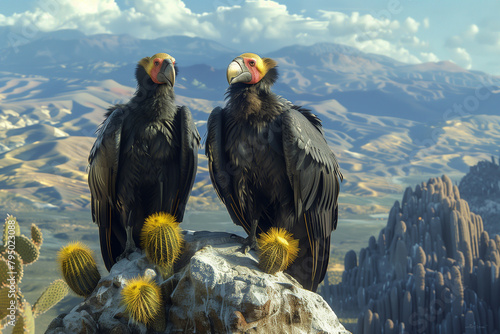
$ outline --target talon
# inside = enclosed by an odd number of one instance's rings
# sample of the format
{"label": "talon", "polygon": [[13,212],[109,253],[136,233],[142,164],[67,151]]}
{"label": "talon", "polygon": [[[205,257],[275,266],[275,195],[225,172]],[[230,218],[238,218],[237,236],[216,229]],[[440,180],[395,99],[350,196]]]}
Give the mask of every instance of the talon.
{"label": "talon", "polygon": [[242,241],[243,245],[240,249],[240,251],[247,255],[248,251],[253,250],[257,251],[258,250],[258,246],[256,238],[251,238],[251,236],[248,236],[247,238]]}
{"label": "talon", "polygon": [[243,246],[239,249],[245,254],[247,254],[249,250],[257,250],[258,248],[257,240],[256,236],[256,232],[258,224],[258,220],[252,220],[252,222],[250,232],[247,238],[243,240]]}
{"label": "talon", "polygon": [[127,237],[126,246],[124,250],[120,256],[118,256],[116,262],[128,257],[131,254],[137,250],[137,248],[133,239],[133,227],[129,225],[129,226],[126,227],[126,233]]}

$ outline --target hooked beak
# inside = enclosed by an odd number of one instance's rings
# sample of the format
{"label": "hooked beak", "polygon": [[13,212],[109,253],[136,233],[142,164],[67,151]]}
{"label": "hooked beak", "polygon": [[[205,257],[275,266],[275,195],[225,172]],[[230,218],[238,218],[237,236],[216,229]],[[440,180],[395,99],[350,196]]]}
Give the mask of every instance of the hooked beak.
{"label": "hooked beak", "polygon": [[240,82],[246,83],[252,81],[252,74],[248,70],[244,63],[243,58],[237,57],[230,63],[227,69],[227,80],[229,84],[232,84]]}
{"label": "hooked beak", "polygon": [[174,86],[175,80],[175,70],[174,65],[171,60],[172,59],[164,59],[162,63],[162,67],[158,73],[157,78],[158,82],[163,83],[165,83],[169,82],[172,86]]}

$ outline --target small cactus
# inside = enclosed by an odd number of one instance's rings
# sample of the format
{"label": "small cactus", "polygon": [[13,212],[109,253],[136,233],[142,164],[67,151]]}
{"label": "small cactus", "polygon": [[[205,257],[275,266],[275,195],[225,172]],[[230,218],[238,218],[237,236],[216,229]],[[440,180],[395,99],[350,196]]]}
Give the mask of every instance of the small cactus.
{"label": "small cactus", "polygon": [[296,258],[299,250],[298,245],[298,240],[294,239],[291,233],[281,228],[270,228],[267,233],[262,233],[258,239],[259,251],[259,265],[263,271],[272,274],[285,270]]}
{"label": "small cactus", "polygon": [[31,227],[31,237],[34,244],[39,248],[40,248],[43,242],[43,236],[41,230],[34,224],[32,224]]}
{"label": "small cactus", "polygon": [[32,310],[35,317],[39,315],[44,313],[56,304],[61,300],[68,294],[69,288],[67,284],[63,280],[59,279],[51,283],[38,299],[33,306]]}
{"label": "small cactus", "polygon": [[131,279],[121,292],[122,297],[122,301],[130,318],[137,322],[150,327],[157,321],[157,317],[162,315],[162,306],[161,289],[155,282],[149,279],[141,277]]}
{"label": "small cactus", "polygon": [[141,232],[141,246],[145,251],[148,258],[162,269],[162,274],[170,271],[176,259],[180,256],[183,240],[180,227],[178,222],[176,222],[175,217],[167,213],[155,213],[148,217],[145,222]]}
{"label": "small cactus", "polygon": [[34,262],[38,259],[39,255],[39,248],[34,244],[32,240],[23,235],[15,236],[15,250],[21,257],[23,264],[30,264]]}
{"label": "small cactus", "polygon": [[[23,266],[35,262],[39,257],[39,250],[43,240],[41,230],[33,223],[31,227],[31,239],[21,234],[20,227],[15,217],[8,215],[7,216],[3,230],[3,240],[4,244],[0,246],[0,327],[9,321],[15,320],[15,325],[12,329],[12,333],[35,333],[35,328],[34,317],[42,313],[47,310],[61,299],[67,293],[68,287],[62,297],[60,283],[52,284],[42,295],[37,302],[37,313],[33,315],[33,309],[31,305],[25,301],[19,287],[24,271]],[[14,307],[15,310],[10,310],[9,307]],[[54,290],[58,290],[57,294]]]}
{"label": "small cactus", "polygon": [[64,279],[70,288],[78,295],[85,297],[91,294],[97,285],[101,277],[91,250],[86,245],[81,242],[73,242],[60,249],[58,256],[58,261],[60,265],[62,274]]}

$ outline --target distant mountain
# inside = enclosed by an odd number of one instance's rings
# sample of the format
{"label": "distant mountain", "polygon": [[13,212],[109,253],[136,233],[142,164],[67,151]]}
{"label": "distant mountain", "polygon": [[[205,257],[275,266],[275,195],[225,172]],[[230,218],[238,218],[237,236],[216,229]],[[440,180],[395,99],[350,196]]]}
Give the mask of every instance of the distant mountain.
{"label": "distant mountain", "polygon": [[[180,36],[163,37],[151,40],[138,39],[128,35],[115,35],[103,34],[87,36],[77,32],[65,30],[42,34],[37,39],[16,48],[5,46],[0,56],[0,71],[14,71],[29,75],[33,74],[96,79],[96,76],[102,79],[110,72],[121,77],[119,73],[123,67],[135,66],[140,58],[160,52],[171,53],[183,67],[198,64],[205,64],[212,66],[225,67],[234,56],[236,52],[215,42],[199,38]],[[128,82],[130,76],[124,75]]]}
{"label": "distant mountain", "polygon": [[[340,45],[323,43],[310,46],[290,46],[264,55],[278,60],[280,77],[273,90],[290,100],[313,110],[323,121],[326,137],[338,158],[345,177],[341,198],[342,214],[351,214],[385,212],[404,187],[426,177],[446,174],[456,181],[477,162],[499,154],[500,128],[500,77],[492,77],[484,73],[465,70],[449,62],[408,65],[383,56],[364,53],[356,49]],[[0,196],[6,208],[17,203],[25,203],[26,207],[48,203],[57,208],[87,209],[89,196],[86,175],[87,156],[94,139],[94,131],[103,119],[104,110],[112,104],[127,101],[135,90],[134,69],[139,58],[163,51],[171,53],[177,60],[179,71],[176,83],[177,103],[187,105],[192,111],[201,135],[205,134],[207,117],[213,107],[224,104],[224,93],[227,87],[225,68],[234,57],[247,50],[232,50],[212,41],[181,36],[144,40],[125,35],[100,35],[86,36],[73,30],[42,34],[15,49],[7,46],[0,50]],[[219,205],[208,179],[205,157],[200,154],[200,168],[191,205],[197,208],[209,209]],[[1,38],[0,45],[8,45]]]}

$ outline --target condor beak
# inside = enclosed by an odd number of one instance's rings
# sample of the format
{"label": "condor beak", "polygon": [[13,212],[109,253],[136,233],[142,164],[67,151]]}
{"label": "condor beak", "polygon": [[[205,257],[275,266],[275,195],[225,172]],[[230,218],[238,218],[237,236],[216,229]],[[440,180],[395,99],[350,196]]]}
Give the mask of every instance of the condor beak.
{"label": "condor beak", "polygon": [[171,59],[164,59],[160,70],[158,73],[157,78],[158,82],[162,83],[166,83],[168,82],[173,86],[174,86],[175,80],[175,70],[174,65]]}
{"label": "condor beak", "polygon": [[227,69],[227,80],[229,84],[232,84],[240,82],[246,83],[252,81],[252,76],[245,65],[243,58],[237,57],[230,63]]}

